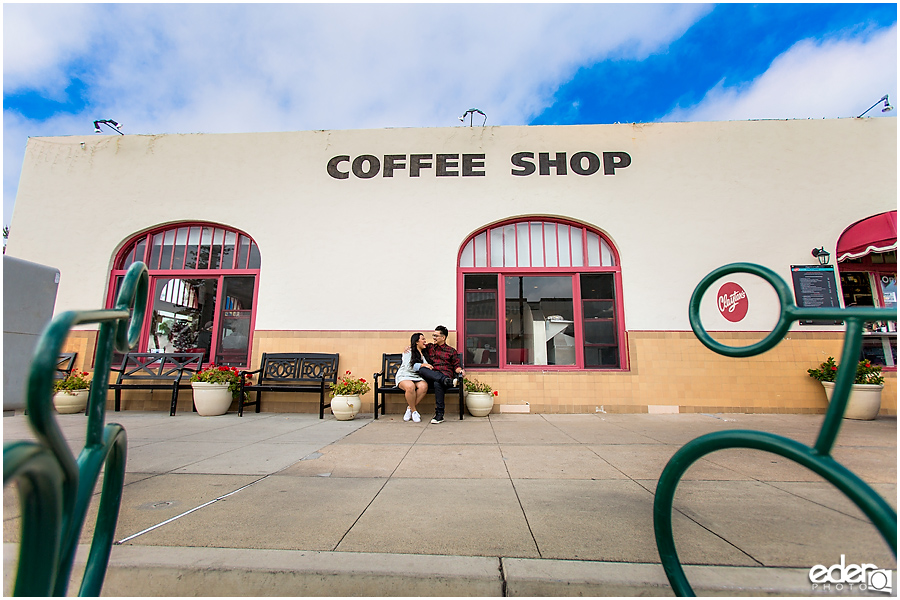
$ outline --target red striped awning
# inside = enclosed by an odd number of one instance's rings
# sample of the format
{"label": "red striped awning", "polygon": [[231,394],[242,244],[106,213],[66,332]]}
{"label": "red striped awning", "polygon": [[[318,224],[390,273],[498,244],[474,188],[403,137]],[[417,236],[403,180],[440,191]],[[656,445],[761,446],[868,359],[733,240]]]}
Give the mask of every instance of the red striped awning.
{"label": "red striped awning", "polygon": [[897,243],[897,211],[895,210],[866,218],[851,225],[840,236],[837,245],[837,261],[860,258],[873,252],[885,252],[896,249]]}

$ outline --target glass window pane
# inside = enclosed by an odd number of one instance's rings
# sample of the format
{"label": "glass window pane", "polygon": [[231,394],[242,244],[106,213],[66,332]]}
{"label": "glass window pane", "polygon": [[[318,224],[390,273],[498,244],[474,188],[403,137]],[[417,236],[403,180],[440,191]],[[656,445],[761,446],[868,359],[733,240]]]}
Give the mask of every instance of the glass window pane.
{"label": "glass window pane", "polygon": [[612,252],[610,247],[605,240],[601,238],[600,240],[601,248],[601,258],[603,266],[615,266],[615,263]]}
{"label": "glass window pane", "polygon": [[497,285],[498,279],[496,274],[490,274],[482,275],[470,274],[465,276],[464,284],[466,290],[497,290]]}
{"label": "glass window pane", "polygon": [[583,230],[580,228],[571,227],[572,266],[579,267],[584,265],[583,252]]}
{"label": "glass window pane", "polygon": [[590,320],[584,322],[584,340],[586,344],[616,344],[616,339],[614,322],[611,320]]}
{"label": "glass window pane", "polygon": [[462,268],[469,268],[474,267],[474,243],[471,239],[465,246],[462,251],[460,257],[460,262],[459,266]]}
{"label": "glass window pane", "polygon": [[147,259],[145,255],[146,251],[146,238],[142,238],[137,244],[135,249],[134,261],[146,261]]}
{"label": "glass window pane", "polygon": [[153,237],[150,261],[147,268],[157,270],[161,267],[159,262],[164,234],[155,234]]}
{"label": "glass window pane", "polygon": [[520,223],[516,225],[517,237],[517,245],[518,251],[517,262],[518,266],[525,267],[531,266],[530,261],[530,244],[529,225],[526,223]]}
{"label": "glass window pane", "polygon": [[226,231],[223,249],[221,269],[234,269],[235,251],[235,242],[236,236],[235,232],[230,231]]}
{"label": "glass window pane", "polygon": [[560,224],[558,227],[558,231],[559,267],[567,267],[571,266],[570,245],[570,235],[568,226]]}
{"label": "glass window pane", "polygon": [[250,239],[242,235],[240,238],[240,245],[238,259],[237,268],[242,269],[248,268],[246,267],[249,254]]}
{"label": "glass window pane", "polygon": [[503,227],[504,249],[504,266],[516,267],[516,229],[514,225],[509,225]]}
{"label": "glass window pane", "polygon": [[543,267],[544,265],[543,249],[544,245],[543,240],[543,230],[542,223],[531,223],[531,238],[530,242],[531,248],[531,267]]}
{"label": "glass window pane", "polygon": [[225,276],[224,284],[216,348],[216,364],[231,366],[246,366],[248,362],[250,343],[250,322],[253,305],[253,298],[255,281],[255,277],[239,277]]}
{"label": "glass window pane", "polygon": [[598,235],[591,232],[587,232],[587,244],[588,266],[602,266],[600,254],[600,239]]}
{"label": "glass window pane", "polygon": [[198,260],[199,251],[198,249],[201,237],[201,227],[191,227],[189,233],[186,252],[185,267],[187,269],[196,269]]}
{"label": "glass window pane", "polygon": [[222,246],[224,241],[224,230],[216,228],[213,233],[213,237],[211,249],[209,268],[213,269],[217,269],[221,268],[220,263],[222,250]]}
{"label": "glass window pane", "polygon": [[556,225],[552,223],[545,223],[544,226],[545,248],[545,266],[550,267],[558,267],[558,253]]}
{"label": "glass window pane", "polygon": [[487,240],[486,233],[481,233],[475,237],[474,241],[475,243],[475,267],[487,267]]}
{"label": "glass window pane", "polygon": [[466,292],[466,319],[496,319],[497,315],[496,310],[496,298],[497,294],[493,291],[488,292]]}
{"label": "glass window pane", "polygon": [[119,268],[126,269],[130,267],[135,261],[134,256],[135,258],[135,247],[132,247],[128,254],[126,256]]}
{"label": "glass window pane", "polygon": [[250,254],[248,262],[248,269],[260,269],[261,261],[260,253],[256,244],[251,241],[250,248]]}
{"label": "glass window pane", "polygon": [[188,232],[187,228],[179,228],[176,233],[173,249],[172,269],[180,270],[184,268],[184,262]]}
{"label": "glass window pane", "polygon": [[536,365],[575,365],[574,326],[574,308],[572,296],[572,278],[568,276],[560,277],[506,277],[506,323],[507,363],[513,365],[521,364]]}
{"label": "glass window pane", "polygon": [[583,305],[583,315],[585,319],[592,319],[596,318],[609,319],[613,319],[615,316],[615,310],[614,303],[611,301],[584,300]]}
{"label": "glass window pane", "polygon": [[585,367],[591,367],[616,368],[619,366],[618,361],[618,350],[614,347],[585,347],[584,351],[585,363]]}
{"label": "glass window pane", "polygon": [[160,269],[166,270],[171,269],[173,248],[175,239],[175,230],[170,230],[165,232],[160,261]]}
{"label": "glass window pane", "polygon": [[583,299],[601,299],[610,300],[615,299],[615,283],[613,273],[604,273],[602,274],[581,274],[581,294]]}
{"label": "glass window pane", "polygon": [[503,267],[503,252],[504,248],[503,243],[503,230],[499,228],[493,228],[490,230],[491,240],[491,260],[490,265],[493,267]]}
{"label": "glass window pane", "polygon": [[198,264],[197,269],[208,269],[209,267],[210,252],[212,241],[212,230],[208,227],[202,227],[199,252]]}

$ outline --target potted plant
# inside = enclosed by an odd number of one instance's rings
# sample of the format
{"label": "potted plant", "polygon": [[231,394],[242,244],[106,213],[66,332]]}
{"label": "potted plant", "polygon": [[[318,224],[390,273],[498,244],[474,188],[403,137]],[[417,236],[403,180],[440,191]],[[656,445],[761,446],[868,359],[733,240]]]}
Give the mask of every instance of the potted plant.
{"label": "potted plant", "polygon": [[493,408],[494,398],[499,395],[499,391],[493,391],[490,385],[475,379],[464,379],[464,384],[466,392],[465,400],[467,409],[472,416],[479,417],[487,416]]}
{"label": "potted plant", "polygon": [[53,400],[54,406],[58,413],[65,414],[71,414],[80,412],[84,410],[87,404],[89,395],[90,382],[87,378],[89,373],[81,371],[74,371],[63,379],[54,381],[54,392]]}
{"label": "potted plant", "polygon": [[331,404],[331,410],[337,420],[351,420],[357,415],[361,407],[361,401],[360,396],[368,392],[371,388],[365,379],[354,377],[349,369],[339,380],[336,384],[330,384],[331,388],[330,393],[332,397]]}
{"label": "potted plant", "polygon": [[[857,362],[856,373],[844,415],[844,418],[862,420],[874,420],[880,409],[884,378],[881,373],[881,366],[873,365],[868,359]],[[831,400],[839,367],[833,357],[829,357],[817,368],[807,370],[810,377],[821,382],[825,390],[827,401]]]}
{"label": "potted plant", "polygon": [[211,365],[193,374],[190,381],[192,387],[194,403],[198,414],[202,416],[215,416],[225,414],[233,401],[240,393],[241,376],[239,369],[232,367]]}

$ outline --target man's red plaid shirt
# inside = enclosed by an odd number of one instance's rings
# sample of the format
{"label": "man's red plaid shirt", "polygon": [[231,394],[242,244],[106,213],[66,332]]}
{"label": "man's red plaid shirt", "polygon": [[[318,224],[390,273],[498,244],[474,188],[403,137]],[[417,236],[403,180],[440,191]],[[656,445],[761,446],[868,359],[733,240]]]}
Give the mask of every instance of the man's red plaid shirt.
{"label": "man's red plaid shirt", "polygon": [[448,345],[450,344],[437,345],[433,343],[428,343],[425,348],[425,352],[431,364],[435,370],[449,377],[456,377],[456,368],[460,368],[459,356],[455,348]]}

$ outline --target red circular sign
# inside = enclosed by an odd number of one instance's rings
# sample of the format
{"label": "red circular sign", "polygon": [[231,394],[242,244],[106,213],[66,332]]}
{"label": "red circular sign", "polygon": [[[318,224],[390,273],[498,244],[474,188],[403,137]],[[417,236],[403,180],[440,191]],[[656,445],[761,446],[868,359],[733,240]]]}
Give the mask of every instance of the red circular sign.
{"label": "red circular sign", "polygon": [[741,286],[732,282],[726,282],[719,290],[717,296],[717,305],[720,312],[724,318],[731,322],[739,322],[746,316],[749,306],[747,295]]}

